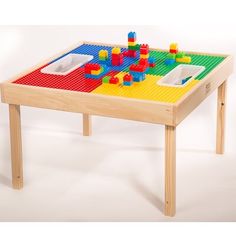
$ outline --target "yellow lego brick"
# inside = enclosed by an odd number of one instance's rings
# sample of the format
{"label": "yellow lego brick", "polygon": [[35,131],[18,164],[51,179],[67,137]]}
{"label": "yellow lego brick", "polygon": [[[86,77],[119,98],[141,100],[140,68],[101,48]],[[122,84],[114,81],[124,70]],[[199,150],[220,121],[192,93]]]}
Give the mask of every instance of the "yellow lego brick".
{"label": "yellow lego brick", "polygon": [[176,58],[176,62],[181,63],[191,63],[191,57],[187,56],[186,56],[182,58]]}
{"label": "yellow lego brick", "polygon": [[128,42],[128,46],[136,46],[138,44],[135,42]]}
{"label": "yellow lego brick", "polygon": [[120,54],[121,53],[121,49],[117,47],[114,47],[112,50],[112,54]]}
{"label": "yellow lego brick", "polygon": [[175,50],[179,49],[178,48],[178,44],[176,43],[171,43],[170,45],[170,49]]}
{"label": "yellow lego brick", "polygon": [[140,59],[148,59],[149,58],[149,54],[143,55],[145,54],[140,54]]}
{"label": "yellow lego brick", "polygon": [[[190,81],[186,86],[182,87],[175,87],[161,86],[156,83],[162,76],[150,75],[146,75],[146,79],[141,82],[134,82],[132,86],[113,86],[110,84],[103,84],[96,88],[92,93],[105,95],[122,97],[138,99],[145,100],[156,101],[170,103],[176,103],[183,96],[193,88],[200,81],[196,80]],[[115,76],[119,78],[120,83],[122,84],[124,75],[128,73],[125,72],[121,72]]]}
{"label": "yellow lego brick", "polygon": [[108,51],[106,50],[100,50],[99,53],[99,57],[108,58]]}
{"label": "yellow lego brick", "polygon": [[98,69],[100,70],[91,70],[91,74],[94,75],[98,75],[102,73],[102,69]]}

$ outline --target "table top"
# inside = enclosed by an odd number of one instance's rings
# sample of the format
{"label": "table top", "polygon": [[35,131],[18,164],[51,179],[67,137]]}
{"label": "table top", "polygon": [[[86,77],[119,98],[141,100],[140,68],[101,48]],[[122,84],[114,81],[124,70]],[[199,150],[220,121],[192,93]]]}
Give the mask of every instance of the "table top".
{"label": "table top", "polygon": [[120,47],[122,52],[128,48],[121,45],[106,45],[99,43],[84,42],[52,58],[28,71],[9,80],[1,84],[1,95],[3,103],[58,110],[125,119],[134,120],[151,123],[176,126],[186,118],[199,104],[222,84],[230,76],[233,71],[233,58],[229,55],[225,55],[204,53],[186,52],[192,59],[191,65],[205,66],[205,70],[185,86],[181,87],[158,86],[156,82],[179,64],[179,63],[169,66],[165,65],[164,61],[168,52],[160,49],[150,49],[149,55],[156,60],[156,66],[148,70],[145,80],[127,87],[121,85],[123,77],[129,70],[130,65],[139,61],[139,55],[135,58],[124,58],[124,63],[120,66],[110,66],[107,71],[106,75],[114,75],[120,79],[120,84],[103,84],[101,79],[91,79],[85,78],[84,68],[81,67],[65,75],[53,75],[41,73],[41,69],[67,55],[71,53],[94,55],[93,63],[98,63],[98,52],[102,49],[106,49],[110,53],[113,47]]}
{"label": "table top", "polygon": [[[120,66],[110,66],[106,74],[105,74],[99,79],[91,79],[85,78],[84,70],[84,66],[81,67],[64,76],[62,75],[57,75],[45,74],[41,72],[41,69],[63,57],[71,53],[93,55],[94,59],[90,63],[99,63],[98,52],[103,49],[108,50],[110,55],[113,46],[103,45],[95,43],[84,43],[79,46],[69,51],[27,74],[11,82],[13,83],[22,85],[55,89],[83,92],[93,94],[99,94],[103,95],[144,100],[161,102],[174,104],[196,87],[201,81],[205,79],[207,75],[218,67],[226,58],[226,56],[197,53],[192,53],[186,54],[192,57],[191,65],[197,65],[204,66],[205,70],[184,87],[173,87],[157,85],[157,81],[181,63],[176,63],[173,65],[165,65],[164,61],[168,52],[162,50],[150,49],[150,57],[154,58],[156,62],[156,66],[154,68],[150,68],[146,74],[146,79],[129,87],[111,84],[102,84],[102,79],[104,76],[111,75],[118,77],[120,82],[122,82],[123,77],[128,71],[130,65],[138,62],[139,58],[139,52],[136,58],[124,57],[124,63]],[[121,51],[127,50],[128,49],[122,46]]]}

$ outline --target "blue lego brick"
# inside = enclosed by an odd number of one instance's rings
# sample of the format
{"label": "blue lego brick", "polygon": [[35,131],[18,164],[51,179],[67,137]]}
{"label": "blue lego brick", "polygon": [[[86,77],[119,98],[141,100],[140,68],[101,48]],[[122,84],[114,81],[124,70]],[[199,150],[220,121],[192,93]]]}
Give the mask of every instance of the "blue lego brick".
{"label": "blue lego brick", "polygon": [[175,63],[175,59],[166,59],[165,61],[165,65],[173,65]]}
{"label": "blue lego brick", "polygon": [[124,81],[123,84],[125,86],[130,86],[134,83],[128,81]]}
{"label": "blue lego brick", "polygon": [[101,74],[97,75],[85,74],[85,78],[98,79],[99,79],[106,74],[107,74],[107,72],[111,69],[105,65],[101,66],[103,67],[103,72]]}
{"label": "blue lego brick", "polygon": [[134,76],[141,76],[145,74],[145,72],[144,72],[130,71],[130,74]]}
{"label": "blue lego brick", "polygon": [[150,64],[154,64],[155,62],[155,58],[150,57],[148,60],[148,61]]}
{"label": "blue lego brick", "polygon": [[145,76],[141,76],[137,77],[133,77],[133,81],[136,82],[140,82],[144,80],[145,78]]}
{"label": "blue lego brick", "polygon": [[136,33],[134,32],[129,32],[128,34],[128,38],[136,39]]}
{"label": "blue lego brick", "polygon": [[140,82],[144,80],[145,80],[145,72],[140,72],[130,71],[130,73],[133,77],[133,81],[136,82]]}
{"label": "blue lego brick", "polygon": [[[92,45],[88,44],[84,44],[68,52],[60,57],[56,59],[49,63],[52,63],[71,53],[83,54],[92,55],[94,56],[93,60],[92,60],[88,63],[98,63],[103,65],[104,63],[99,60],[99,55],[98,55],[100,50],[107,50],[109,54],[110,55],[111,55],[112,47],[106,46]],[[132,64],[136,63],[139,59],[139,52],[137,52],[137,57],[135,58],[124,57],[124,61],[122,65],[120,66],[112,66],[110,62],[110,57],[109,59],[105,64],[110,67],[111,70],[123,71],[124,70],[130,66]],[[121,48],[121,52],[123,52],[127,50],[126,48]]]}

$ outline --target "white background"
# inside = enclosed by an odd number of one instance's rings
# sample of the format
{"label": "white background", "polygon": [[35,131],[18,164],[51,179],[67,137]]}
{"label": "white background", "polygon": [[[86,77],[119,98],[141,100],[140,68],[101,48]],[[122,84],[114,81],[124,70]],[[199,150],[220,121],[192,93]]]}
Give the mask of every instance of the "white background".
{"label": "white background", "polygon": [[[101,216],[111,220],[201,220],[221,220],[235,221],[235,158],[236,154],[235,141],[235,76],[231,77],[228,86],[226,153],[222,158],[214,154],[215,138],[216,94],[211,96],[177,128],[177,187],[177,216],[173,219],[165,219],[157,207],[157,197],[163,197],[163,151],[163,128],[160,126],[101,118],[94,118],[93,137],[86,139],[80,136],[82,129],[80,115],[74,114],[25,108],[22,110],[23,142],[26,186],[23,193],[17,193],[10,189],[10,178],[8,116],[6,105],[1,104],[0,173],[1,219],[23,218],[27,216],[33,220],[42,219],[80,220],[85,219],[85,214],[77,209],[72,213],[73,206],[84,204],[84,209],[88,214],[86,219],[101,220]],[[170,42],[177,41],[181,49],[236,54],[235,41],[235,21],[233,1],[200,1],[196,2],[184,1],[153,2],[147,1],[143,4],[136,4],[131,16],[124,13],[134,5],[126,1],[124,7],[97,1],[89,11],[80,11],[82,4],[77,1],[58,2],[55,4],[47,2],[18,1],[14,3],[8,1],[6,8],[2,8],[1,17],[1,24],[95,24],[143,24],[156,26],[84,27],[71,26],[67,27],[1,27],[0,40],[1,48],[0,60],[1,82],[27,68],[81,40],[87,40],[126,43],[126,35],[129,30],[136,30],[139,41],[146,42],[154,47],[167,48]],[[144,183],[147,192],[128,184],[134,176],[138,178],[137,184]],[[95,207],[85,198],[95,194]],[[74,201],[62,195],[69,189],[66,196],[72,196],[70,191],[79,190],[74,192]],[[53,212],[58,214],[46,215],[55,201]],[[92,6],[90,0],[82,7]],[[91,144],[96,146],[95,151],[91,150]],[[114,17],[114,12],[120,13],[119,17]],[[67,201],[57,201],[59,196]],[[150,198],[154,194],[154,205]],[[70,205],[62,205],[66,202],[70,202]],[[102,207],[107,204],[108,210]],[[69,209],[68,214],[62,215]],[[65,181],[63,186],[60,181]]]}

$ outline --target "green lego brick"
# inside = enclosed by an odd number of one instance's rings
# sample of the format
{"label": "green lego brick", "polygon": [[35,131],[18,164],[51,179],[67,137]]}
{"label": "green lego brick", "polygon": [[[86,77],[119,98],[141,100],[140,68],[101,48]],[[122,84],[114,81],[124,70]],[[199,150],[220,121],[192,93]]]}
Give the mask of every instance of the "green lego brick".
{"label": "green lego brick", "polygon": [[138,44],[135,45],[137,46],[128,46],[128,49],[131,50],[136,51],[140,49],[140,45]]}
{"label": "green lego brick", "polygon": [[166,58],[169,59],[175,59],[176,58],[176,54],[172,53],[168,53]]}
{"label": "green lego brick", "polygon": [[103,57],[99,57],[99,60],[101,61],[105,61],[109,58]]}
{"label": "green lego brick", "polygon": [[132,50],[136,51],[137,49],[137,47],[135,46],[128,46],[129,51],[130,50]]}
{"label": "green lego brick", "polygon": [[183,58],[185,55],[185,53],[183,52],[179,52],[176,54],[176,58]]}
{"label": "green lego brick", "polygon": [[112,77],[110,76],[105,76],[102,80],[103,83],[109,83],[110,78]]}
{"label": "green lego brick", "polygon": [[142,45],[138,44],[136,46],[137,50],[140,50],[140,46]]}

